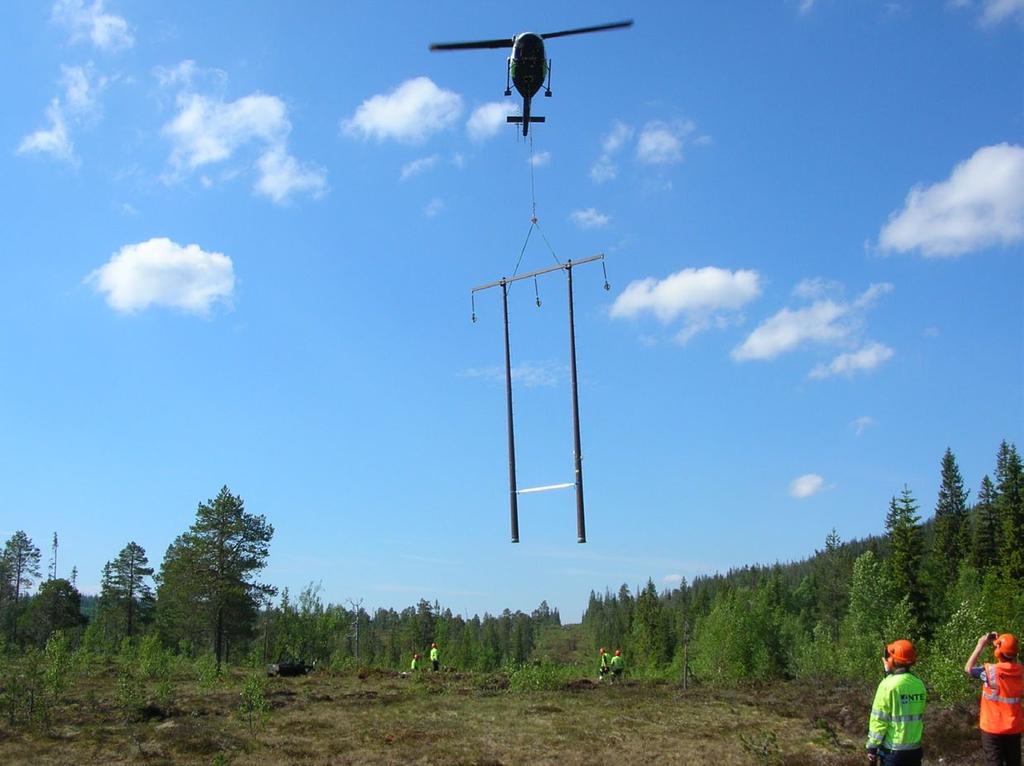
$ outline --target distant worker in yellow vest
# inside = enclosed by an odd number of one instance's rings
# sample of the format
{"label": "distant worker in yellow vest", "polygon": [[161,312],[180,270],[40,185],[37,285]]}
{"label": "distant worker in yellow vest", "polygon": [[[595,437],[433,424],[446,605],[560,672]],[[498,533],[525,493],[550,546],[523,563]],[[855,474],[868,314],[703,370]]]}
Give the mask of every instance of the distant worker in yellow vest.
{"label": "distant worker in yellow vest", "polygon": [[439,672],[439,652],[436,643],[432,643],[430,651],[430,659],[432,667],[433,672]]}
{"label": "distant worker in yellow vest", "polygon": [[616,649],[613,656],[610,660],[609,665],[613,680],[618,680],[622,676],[624,669],[624,661],[621,654],[621,650]]}
{"label": "distant worker in yellow vest", "polygon": [[604,647],[601,646],[599,656],[599,680],[601,680],[609,673],[609,656]]}
{"label": "distant worker in yellow vest", "polygon": [[924,683],[909,670],[917,661],[916,651],[911,641],[900,639],[886,646],[883,655],[883,665],[887,675],[878,686],[869,719],[869,730],[867,742],[868,763],[875,766],[920,766],[922,762],[923,719],[927,698]]}
{"label": "distant worker in yellow vest", "polygon": [[420,661],[420,655],[417,653],[413,655],[410,667],[410,671],[418,671],[420,666],[419,659]]}
{"label": "distant worker in yellow vest", "polygon": [[[1018,659],[1018,642],[1013,634],[1005,633],[1001,635],[991,632],[980,638],[964,669],[967,674],[982,681],[982,689],[979,726],[982,732],[982,748],[987,766],[1021,766],[1021,736],[1024,731],[1024,713],[1022,709],[1022,697],[1024,693],[1024,683],[1022,679],[1022,666]],[[990,642],[993,646],[996,663],[975,664],[986,647]]]}

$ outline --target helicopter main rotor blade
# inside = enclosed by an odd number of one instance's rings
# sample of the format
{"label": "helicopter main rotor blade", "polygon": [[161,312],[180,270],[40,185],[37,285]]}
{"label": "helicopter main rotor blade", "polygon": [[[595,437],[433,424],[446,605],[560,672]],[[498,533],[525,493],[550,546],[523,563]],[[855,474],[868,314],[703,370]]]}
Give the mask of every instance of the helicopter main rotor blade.
{"label": "helicopter main rotor blade", "polygon": [[429,50],[434,51],[480,49],[511,48],[514,43],[514,38],[497,39],[482,41],[447,43],[431,44]]}
{"label": "helicopter main rotor blade", "polygon": [[608,24],[567,30],[551,33],[541,34],[542,39],[548,39],[578,34],[625,28],[631,27],[634,24],[632,20]]}

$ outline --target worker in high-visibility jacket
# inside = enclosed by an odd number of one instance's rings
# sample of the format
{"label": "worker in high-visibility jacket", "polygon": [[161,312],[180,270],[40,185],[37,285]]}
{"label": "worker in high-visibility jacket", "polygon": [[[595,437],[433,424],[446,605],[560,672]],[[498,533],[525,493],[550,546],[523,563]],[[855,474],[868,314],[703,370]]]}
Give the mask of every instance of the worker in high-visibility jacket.
{"label": "worker in high-visibility jacket", "polygon": [[420,655],[416,652],[413,656],[410,667],[410,670],[415,672],[419,670],[420,659]]}
{"label": "worker in high-visibility jacket", "polygon": [[609,656],[604,647],[601,647],[599,655],[599,680],[601,680],[609,673]]}
{"label": "worker in high-visibility jacket", "polygon": [[430,651],[430,659],[432,667],[433,672],[439,672],[439,652],[436,643],[432,643]]}
{"label": "worker in high-visibility jacket", "polygon": [[869,719],[869,730],[867,742],[868,763],[886,766],[921,766],[923,753],[921,744],[923,731],[923,715],[926,707],[927,695],[923,682],[909,670],[917,660],[915,648],[910,641],[901,639],[886,645],[883,655],[883,665],[887,674],[877,688]]}
{"label": "worker in high-visibility jacket", "polygon": [[[1024,713],[1022,709],[1022,697],[1024,693],[1024,682],[1022,678],[1022,666],[1018,659],[1018,643],[1014,634],[990,632],[980,638],[964,669],[967,674],[982,681],[979,726],[982,732],[982,748],[987,766],[1021,766],[1021,736],[1024,731]],[[977,660],[990,642],[993,647],[996,663],[987,663],[977,666]]]}
{"label": "worker in high-visibility jacket", "polygon": [[609,665],[613,680],[617,680],[621,677],[624,670],[624,661],[620,650],[616,649],[612,657],[609,662]]}

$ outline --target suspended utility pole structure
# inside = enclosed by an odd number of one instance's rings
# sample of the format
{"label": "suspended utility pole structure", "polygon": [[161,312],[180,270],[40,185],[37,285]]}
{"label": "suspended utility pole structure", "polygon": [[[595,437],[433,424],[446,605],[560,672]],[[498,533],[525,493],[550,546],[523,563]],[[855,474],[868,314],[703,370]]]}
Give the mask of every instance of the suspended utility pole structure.
{"label": "suspended utility pole structure", "polygon": [[[473,309],[472,320],[476,322],[475,303],[475,293],[500,286],[502,290],[504,321],[504,340],[510,503],[511,543],[519,543],[518,507],[518,495],[571,487],[575,487],[576,511],[578,543],[586,543],[581,445],[573,301],[573,268],[589,263],[601,261],[604,268],[604,254],[599,254],[576,261],[569,260],[557,265],[502,279],[472,288]],[[517,489],[514,428],[512,398],[512,377],[510,357],[508,293],[510,283],[527,279],[536,279],[542,275],[557,271],[565,271],[567,278],[568,302],[570,374],[574,453],[574,481],[570,482],[522,489]],[[610,289],[605,270],[605,291]],[[536,226],[536,216],[532,220]],[[538,295],[537,306],[541,302]]]}

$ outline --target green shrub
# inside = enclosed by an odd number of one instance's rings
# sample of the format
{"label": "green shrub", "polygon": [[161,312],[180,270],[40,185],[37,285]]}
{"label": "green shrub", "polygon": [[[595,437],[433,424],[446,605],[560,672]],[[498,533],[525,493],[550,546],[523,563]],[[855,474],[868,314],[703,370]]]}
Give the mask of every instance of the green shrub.
{"label": "green shrub", "polygon": [[238,709],[238,716],[247,723],[251,735],[254,735],[256,730],[264,726],[269,715],[270,706],[266,696],[266,679],[263,673],[255,673],[248,677],[241,693],[241,702]]}

